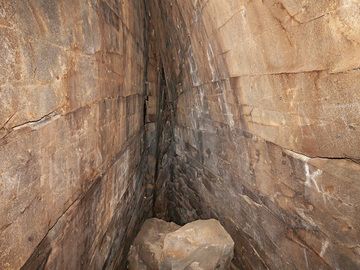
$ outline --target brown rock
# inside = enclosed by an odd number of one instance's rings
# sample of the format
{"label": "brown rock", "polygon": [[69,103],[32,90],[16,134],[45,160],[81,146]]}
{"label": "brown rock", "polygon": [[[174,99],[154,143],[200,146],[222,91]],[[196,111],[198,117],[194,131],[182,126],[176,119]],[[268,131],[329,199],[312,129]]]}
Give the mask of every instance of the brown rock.
{"label": "brown rock", "polygon": [[164,114],[170,114],[172,130],[164,129],[161,137],[174,136],[174,146],[160,153],[160,160],[166,156],[173,170],[167,179],[166,166],[161,167],[157,182],[166,182],[156,194],[159,208],[156,213],[180,223],[213,217],[219,219],[236,243],[234,264],[242,269],[360,269],[359,241],[360,237],[360,181],[360,128],[359,62],[360,50],[360,2],[356,0],[252,0],[195,0],[149,0],[168,85],[165,93],[172,106],[164,107]]}
{"label": "brown rock", "polygon": [[42,1],[0,0],[0,258],[0,270],[27,269],[112,269],[124,266],[129,246],[151,205],[144,195],[146,182],[141,169],[147,167],[143,141],[145,129],[143,123],[143,105],[145,58],[144,26],[145,10],[144,1],[92,0],[80,0],[66,1],[48,0]]}
{"label": "brown rock", "polygon": [[200,269],[204,270],[223,269],[229,269],[233,255],[234,241],[217,220],[211,219],[209,220],[198,220],[187,224],[177,230],[166,235],[163,248],[161,269],[170,269],[174,270],[189,269]]}
{"label": "brown rock", "polygon": [[234,243],[230,236],[217,220],[212,219],[208,220],[200,220],[189,223],[181,227],[173,223],[154,218],[146,220],[130,249],[129,259],[129,270],[149,270],[153,269],[172,270],[192,269],[197,270],[229,269],[231,260],[233,256]]}
{"label": "brown rock", "polygon": [[[234,265],[247,269],[360,269],[360,116],[360,0],[182,0],[0,0],[0,269],[124,269],[129,246],[144,218],[152,215],[184,224],[192,220],[214,218],[220,220],[235,242]],[[187,268],[201,269],[200,262],[192,262]]]}
{"label": "brown rock", "polygon": [[130,249],[129,258],[129,270],[155,269],[159,269],[163,247],[164,239],[167,234],[176,230],[181,227],[174,223],[161,220],[159,219],[153,218],[145,221],[140,231],[135,239],[133,244]]}

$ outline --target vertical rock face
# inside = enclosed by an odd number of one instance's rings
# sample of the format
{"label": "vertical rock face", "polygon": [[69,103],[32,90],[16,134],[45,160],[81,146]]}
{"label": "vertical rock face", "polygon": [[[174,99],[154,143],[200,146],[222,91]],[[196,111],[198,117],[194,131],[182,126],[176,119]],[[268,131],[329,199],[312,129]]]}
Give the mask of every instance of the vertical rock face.
{"label": "vertical rock face", "polygon": [[167,199],[161,196],[158,212],[179,223],[186,223],[195,219],[214,217],[220,220],[235,241],[235,264],[245,269],[360,269],[360,225],[358,217],[360,213],[360,139],[359,101],[360,7],[359,1],[231,0],[151,0],[150,6],[165,72],[169,107],[164,111],[169,114],[172,141],[165,164],[173,164],[172,174],[158,175],[160,183],[163,177],[170,179],[166,189],[157,193],[167,193]]}
{"label": "vertical rock face", "polygon": [[[123,266],[130,240],[146,215],[153,209],[156,216],[182,223],[214,217],[220,220],[235,241],[235,264],[245,269],[360,269],[360,139],[360,94],[359,90],[360,24],[360,3],[356,0],[163,0],[136,1],[132,0],[0,0],[0,269],[111,269]],[[145,2],[152,18],[147,20]]]}
{"label": "vertical rock face", "polygon": [[143,145],[144,91],[147,51],[145,39],[145,9],[143,1],[117,0],[1,0],[0,5],[0,260],[0,269],[111,269],[124,266],[122,259],[126,253],[132,236],[151,205],[144,197],[145,187],[143,173],[147,163],[144,158],[147,149]]}

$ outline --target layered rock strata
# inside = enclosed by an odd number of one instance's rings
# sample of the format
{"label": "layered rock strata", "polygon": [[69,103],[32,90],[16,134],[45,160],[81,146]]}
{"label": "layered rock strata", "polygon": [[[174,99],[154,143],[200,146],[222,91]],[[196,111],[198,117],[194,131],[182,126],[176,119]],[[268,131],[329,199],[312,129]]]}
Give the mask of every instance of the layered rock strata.
{"label": "layered rock strata", "polygon": [[360,225],[358,216],[360,212],[359,117],[359,74],[360,6],[359,1],[227,0],[151,0],[152,16],[155,22],[171,107],[168,111],[172,116],[172,145],[169,149],[168,159],[173,167],[166,190],[167,195],[160,213],[181,225],[196,219],[213,217],[220,220],[235,241],[235,264],[244,269],[358,269],[360,265]]}
{"label": "layered rock strata", "polygon": [[151,202],[146,199],[144,174],[147,166],[146,152],[148,148],[144,144],[144,98],[147,57],[145,7],[143,1],[95,0],[46,0],[12,1],[2,0],[0,4],[0,237],[0,269],[114,269],[125,265],[127,251],[133,236],[151,208]]}

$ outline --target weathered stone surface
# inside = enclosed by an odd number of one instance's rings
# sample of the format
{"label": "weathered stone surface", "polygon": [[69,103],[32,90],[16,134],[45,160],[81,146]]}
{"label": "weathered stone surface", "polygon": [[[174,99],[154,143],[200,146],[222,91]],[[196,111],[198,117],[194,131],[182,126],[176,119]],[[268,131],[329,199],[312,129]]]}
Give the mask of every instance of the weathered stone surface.
{"label": "weathered stone surface", "polygon": [[124,267],[129,243],[151,208],[150,199],[145,196],[146,184],[144,173],[147,167],[146,156],[147,149],[143,142],[145,130],[143,124],[144,112],[145,58],[145,10],[143,1],[93,0],[16,0],[12,1],[0,0],[0,264],[0,269],[111,269]]}
{"label": "weathered stone surface", "polygon": [[148,269],[159,269],[160,265],[162,261],[162,253],[164,246],[164,240],[167,235],[172,232],[180,228],[180,226],[176,224],[171,222],[167,222],[156,218],[152,218],[145,221],[140,231],[136,237],[130,249],[129,258],[129,269],[135,270]]}
{"label": "weathered stone surface", "polygon": [[146,1],[124,0],[0,0],[0,206],[0,269],[39,268],[111,269],[123,266],[129,242],[142,220],[153,208],[155,216],[183,224],[198,219],[217,218],[235,240],[235,264],[245,269],[360,269],[360,200],[360,127],[359,109],[360,3],[356,0],[152,0]]}
{"label": "weathered stone surface", "polygon": [[198,220],[187,224],[182,227],[171,222],[166,222],[159,219],[153,218],[147,220],[144,224],[131,247],[129,257],[129,269],[137,270],[156,269],[170,270],[195,269],[209,270],[218,269],[229,269],[231,260],[233,256],[234,243],[229,235],[217,220],[212,219],[208,220]]}
{"label": "weathered stone surface", "polygon": [[227,0],[152,0],[150,5],[166,77],[168,104],[163,113],[168,113],[171,130],[162,135],[172,138],[163,165],[172,164],[171,174],[165,173],[155,180],[169,179],[158,194],[167,194],[159,197],[158,212],[180,224],[199,219],[215,218],[220,220],[235,241],[235,264],[243,269],[358,269],[360,265],[359,239],[360,187],[359,142],[359,66],[360,40],[359,1]]}
{"label": "weathered stone surface", "polygon": [[166,235],[164,241],[164,245],[162,255],[162,263],[160,269],[171,269],[175,270],[186,269],[201,269],[205,270],[220,269],[229,269],[233,254],[234,243],[230,236],[217,220],[211,219],[209,220],[198,220],[187,224],[177,230]]}

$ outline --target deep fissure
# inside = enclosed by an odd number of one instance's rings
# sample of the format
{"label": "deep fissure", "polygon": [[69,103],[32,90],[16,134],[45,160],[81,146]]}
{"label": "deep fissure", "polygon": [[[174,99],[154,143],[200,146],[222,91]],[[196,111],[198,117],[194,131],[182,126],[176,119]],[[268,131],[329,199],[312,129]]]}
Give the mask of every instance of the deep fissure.
{"label": "deep fissure", "polygon": [[232,269],[360,269],[360,225],[359,221],[360,169],[359,73],[360,5],[357,1],[320,1],[266,0],[262,1],[206,0],[27,0],[2,0],[0,6],[0,124],[0,173],[0,269],[126,269],[128,249],[145,219],[155,217],[182,225],[195,220],[216,218],[236,242]]}

